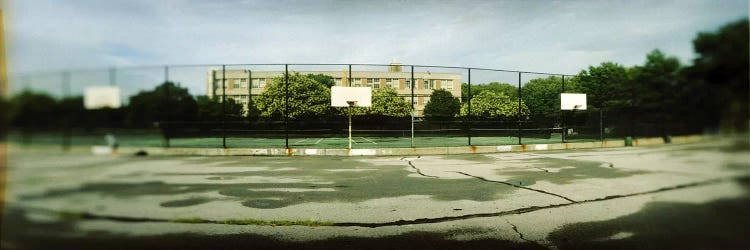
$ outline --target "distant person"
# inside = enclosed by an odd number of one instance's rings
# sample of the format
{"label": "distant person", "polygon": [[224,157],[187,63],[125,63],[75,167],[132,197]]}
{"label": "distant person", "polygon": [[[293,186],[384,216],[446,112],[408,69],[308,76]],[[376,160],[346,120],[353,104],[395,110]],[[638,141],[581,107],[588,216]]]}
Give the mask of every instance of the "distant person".
{"label": "distant person", "polygon": [[110,133],[106,133],[105,137],[107,144],[111,149],[112,155],[117,155],[117,150],[119,145],[117,139],[114,134]]}

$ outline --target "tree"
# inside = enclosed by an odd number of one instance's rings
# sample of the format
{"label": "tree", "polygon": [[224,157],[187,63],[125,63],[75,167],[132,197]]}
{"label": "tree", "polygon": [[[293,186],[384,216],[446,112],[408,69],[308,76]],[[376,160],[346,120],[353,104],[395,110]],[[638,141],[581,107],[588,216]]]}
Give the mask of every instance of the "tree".
{"label": "tree", "polygon": [[[503,93],[494,91],[483,91],[471,100],[471,116],[478,117],[508,119],[516,119],[518,112],[518,102],[516,99],[512,99]],[[522,119],[528,119],[529,111],[528,107],[521,101],[521,113]],[[461,116],[468,116],[468,102],[464,102],[461,108]]]}
{"label": "tree", "polygon": [[452,96],[451,92],[443,89],[438,89],[433,91],[428,102],[425,106],[424,113],[426,117],[440,119],[449,118],[453,117],[460,112],[461,107],[460,103],[457,99]]}
{"label": "tree", "polygon": [[560,114],[560,94],[562,90],[562,77],[551,76],[546,78],[539,78],[530,80],[530,81],[521,87],[523,101],[529,108],[531,120],[544,121],[554,124],[555,120]]}
{"label": "tree", "polygon": [[749,117],[748,108],[748,95],[750,82],[748,74],[749,62],[748,56],[749,52],[749,31],[748,19],[745,18],[725,25],[716,32],[701,32],[693,41],[694,49],[698,56],[694,61],[694,65],[689,70],[690,77],[695,80],[718,89],[718,103],[721,108],[712,112],[721,112],[721,128],[728,131],[747,131]]}
{"label": "tree", "polygon": [[588,70],[581,71],[576,77],[576,87],[573,91],[587,94],[587,106],[598,108],[607,107],[619,107],[628,106],[630,97],[628,89],[628,73],[626,68],[616,63],[609,62],[605,62],[597,66],[590,66]]}
{"label": "tree", "polygon": [[9,103],[10,108],[9,112],[9,116],[12,121],[11,124],[22,128],[53,126],[60,123],[58,123],[60,115],[57,111],[57,102],[50,96],[43,93],[37,93],[29,91],[25,91],[13,97],[12,97]]}
{"label": "tree", "polygon": [[325,86],[329,88],[333,86],[335,86],[335,82],[332,76],[321,74],[307,74],[307,78],[308,77]]}
{"label": "tree", "polygon": [[669,132],[666,129],[667,121],[673,117],[677,118],[673,113],[675,102],[675,92],[680,78],[680,74],[682,67],[676,57],[669,57],[665,55],[657,49],[647,54],[644,66],[634,66],[628,70],[631,81],[626,91],[631,93],[625,94],[629,100],[630,98],[634,109],[630,111],[637,113],[632,119],[636,119],[654,124],[659,124],[660,129],[663,136]]}
{"label": "tree", "polygon": [[288,118],[295,119],[321,117],[330,112],[330,89],[324,85],[307,76],[295,72],[288,75],[289,80],[288,92],[290,96],[286,97],[286,86],[284,76],[274,78],[271,84],[266,86],[266,90],[256,99],[256,104],[261,113],[262,117],[274,119],[282,119],[285,113],[286,107],[285,103],[288,97]]}
{"label": "tree", "polygon": [[4,110],[0,114],[0,140],[5,139],[6,134],[8,130],[11,120],[10,112],[11,108],[9,101],[4,97],[0,95],[0,110]]}
{"label": "tree", "polygon": [[[482,92],[488,90],[496,92],[503,93],[511,98],[517,98],[517,94],[518,90],[517,86],[506,83],[494,82],[483,84],[471,84],[471,95],[476,96]],[[465,100],[468,96],[469,92],[469,85],[466,83],[462,83],[462,94]]]}
{"label": "tree", "polygon": [[373,91],[372,100],[372,107],[369,109],[368,114],[373,114],[378,115],[398,117],[405,117],[410,116],[411,108],[411,104],[398,95],[398,94],[394,88],[378,88]]}
{"label": "tree", "polygon": [[226,106],[222,105],[220,97],[216,96],[210,98],[207,96],[199,96],[196,98],[197,108],[197,115],[199,119],[205,121],[210,120],[214,121],[221,118],[222,112],[222,107],[224,110],[224,114],[228,117],[237,118],[243,115],[244,111],[242,105],[236,102],[231,98],[227,98]]}
{"label": "tree", "polygon": [[138,124],[143,125],[151,122],[166,121],[176,121],[193,120],[197,110],[197,105],[196,101],[189,93],[188,89],[176,85],[172,82],[165,82],[150,91],[142,91],[135,95],[129,98],[128,113],[128,120],[133,124]]}

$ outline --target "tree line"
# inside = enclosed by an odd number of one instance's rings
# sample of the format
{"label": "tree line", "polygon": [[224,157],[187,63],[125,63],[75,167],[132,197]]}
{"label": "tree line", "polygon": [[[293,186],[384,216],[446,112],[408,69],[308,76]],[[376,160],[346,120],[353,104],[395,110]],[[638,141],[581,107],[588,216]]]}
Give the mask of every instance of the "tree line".
{"label": "tree line", "polygon": [[[657,49],[647,54],[643,64],[629,67],[613,62],[605,62],[588,68],[571,77],[565,77],[565,93],[587,93],[589,110],[603,110],[608,117],[608,125],[624,127],[629,122],[673,123],[692,128],[720,128],[730,131],[747,131],[748,122],[748,19],[743,19],[723,26],[717,31],[699,33],[693,41],[696,57],[689,66],[682,64],[676,57],[667,55]],[[0,98],[0,109],[5,111],[0,119],[3,126],[12,125],[18,127],[45,127],[74,126],[91,127],[113,125],[132,127],[154,126],[161,122],[215,122],[223,119],[234,121],[280,120],[285,118],[295,120],[323,120],[346,116],[346,108],[330,107],[330,87],[335,84],[331,76],[293,73],[289,77],[288,96],[283,76],[274,78],[261,95],[249,99],[245,107],[230,97],[223,104],[220,97],[192,96],[187,89],[172,82],[165,82],[150,90],[140,92],[130,97],[127,106],[118,109],[84,110],[82,96],[57,100],[47,94],[25,91],[8,100]],[[449,91],[438,89],[433,91],[424,110],[424,119],[437,121],[469,119],[482,119],[516,121],[517,119],[540,126],[559,126],[561,113],[559,109],[563,80],[559,75],[529,80],[520,88],[522,99],[518,100],[519,88],[509,83],[493,82],[482,84],[472,84],[470,93],[468,84],[462,83],[462,97],[453,96]],[[409,117],[411,110],[410,102],[391,88],[373,89],[372,108],[352,108],[353,116],[370,117],[374,121],[383,117]],[[586,112],[571,115],[571,121],[585,119]]]}

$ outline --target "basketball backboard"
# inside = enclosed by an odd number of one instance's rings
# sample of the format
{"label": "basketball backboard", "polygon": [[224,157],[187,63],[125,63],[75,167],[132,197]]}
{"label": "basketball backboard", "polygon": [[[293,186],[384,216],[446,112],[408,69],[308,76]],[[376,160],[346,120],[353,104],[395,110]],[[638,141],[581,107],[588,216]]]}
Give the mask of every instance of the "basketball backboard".
{"label": "basketball backboard", "polygon": [[353,106],[358,107],[371,107],[371,101],[372,91],[370,87],[349,87],[333,86],[331,89],[331,106],[336,107],[349,107],[348,102],[354,102]]}
{"label": "basketball backboard", "polygon": [[561,93],[561,110],[585,110],[587,109],[586,100],[586,94],[570,93]]}
{"label": "basketball backboard", "polygon": [[87,109],[114,108],[119,108],[121,105],[120,94],[120,90],[118,87],[108,86],[95,86],[91,87],[87,87],[84,92],[84,107]]}

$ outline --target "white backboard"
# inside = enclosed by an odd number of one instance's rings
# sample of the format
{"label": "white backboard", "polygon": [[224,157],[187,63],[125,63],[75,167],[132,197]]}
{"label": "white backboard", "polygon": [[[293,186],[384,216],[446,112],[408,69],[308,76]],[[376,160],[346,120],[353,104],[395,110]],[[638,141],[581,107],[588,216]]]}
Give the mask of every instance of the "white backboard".
{"label": "white backboard", "polygon": [[121,107],[120,93],[120,89],[118,87],[110,86],[95,86],[91,87],[86,87],[84,91],[84,107],[87,109],[113,108],[117,108]]}
{"label": "white backboard", "polygon": [[370,107],[371,103],[372,91],[370,87],[351,87],[333,86],[331,89],[331,106],[336,107],[348,107],[348,101],[354,101],[356,102],[354,106],[361,107]]}
{"label": "white backboard", "polygon": [[587,109],[586,100],[586,94],[568,93],[562,93],[561,96],[561,110],[585,110]]}

